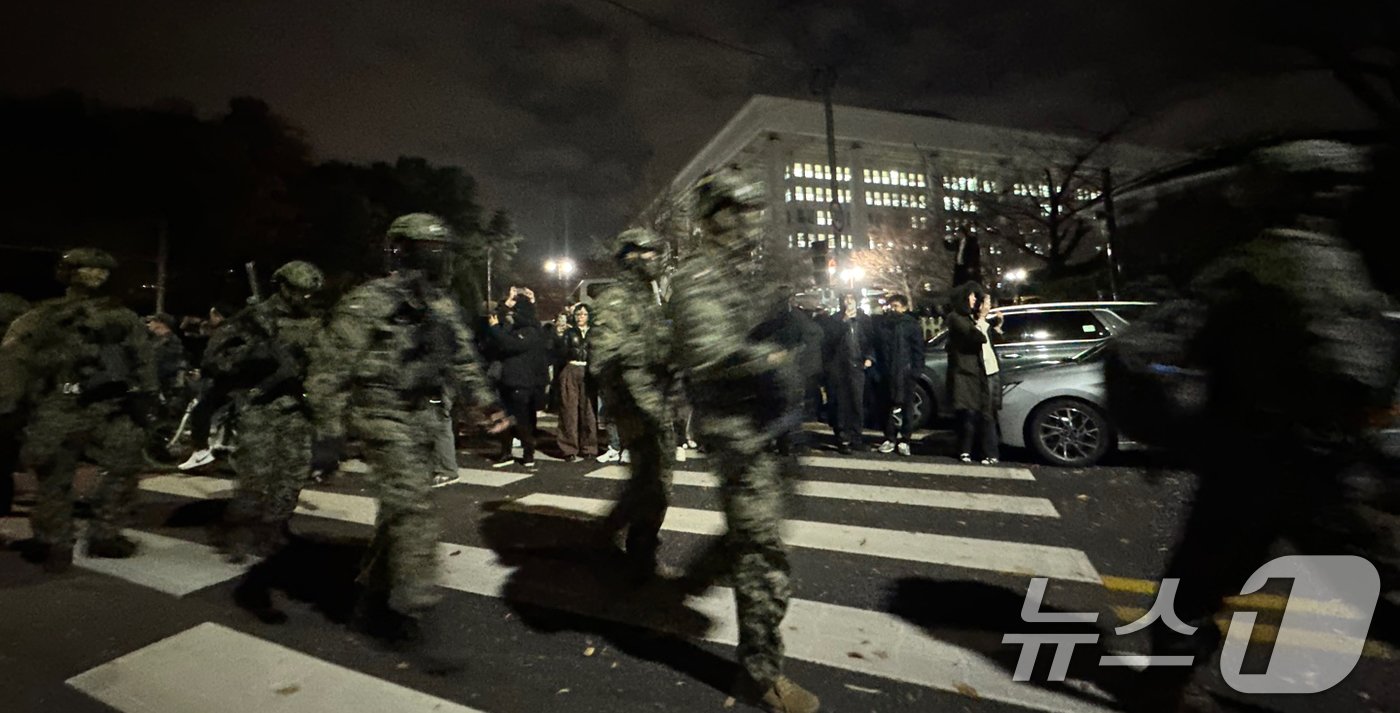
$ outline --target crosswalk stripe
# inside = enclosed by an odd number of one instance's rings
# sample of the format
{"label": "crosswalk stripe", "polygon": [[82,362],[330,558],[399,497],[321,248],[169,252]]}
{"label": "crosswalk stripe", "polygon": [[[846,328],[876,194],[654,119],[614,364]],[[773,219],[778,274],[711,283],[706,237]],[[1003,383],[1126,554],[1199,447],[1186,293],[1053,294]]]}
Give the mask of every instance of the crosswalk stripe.
{"label": "crosswalk stripe", "polygon": [[123,559],[89,558],[80,546],[74,553],[74,564],[79,567],[118,578],[179,597],[240,576],[251,563],[238,565],[225,562],[212,547],[194,542],[136,530],[125,530],[124,534],[137,542],[140,549],[137,556]]}
{"label": "crosswalk stripe", "polygon": [[[1047,499],[1033,497],[869,485],[819,481],[800,481],[795,486],[796,493],[802,496],[842,500],[1012,514],[1058,518],[1059,514],[1052,502]],[[674,471],[674,482],[677,486],[714,488],[719,485],[713,474],[703,472]],[[586,477],[613,480],[626,480],[630,474],[625,466],[607,466],[588,473]]]}
{"label": "crosswalk stripe", "polygon": [[123,713],[170,713],[186,711],[205,713],[242,713],[250,711],[365,713],[481,713],[475,709],[423,693],[355,671],[217,624],[206,622],[89,670],[68,680],[68,685]]}
{"label": "crosswalk stripe", "polygon": [[[1031,684],[1013,682],[1008,671],[979,654],[927,635],[917,626],[891,614],[794,598],[782,626],[786,656],[843,670],[964,694],[971,688],[977,697],[1055,713],[1105,713],[1108,709]],[[443,586],[454,590],[501,599],[514,569],[498,563],[499,555],[490,549],[443,543],[439,557],[444,563]],[[629,598],[593,597],[580,593],[581,578],[561,575],[561,581],[572,582],[547,595],[550,606],[564,605],[575,613],[636,625],[638,616],[648,616],[648,608]],[[732,589],[715,587],[702,595],[688,597],[685,605],[711,619],[711,629],[703,636],[705,640],[731,646],[738,644],[738,627]],[[662,615],[640,624],[654,629],[675,632],[676,624]],[[516,593],[535,600],[542,593],[519,589]],[[576,598],[561,603],[555,594],[576,594]]]}
{"label": "crosswalk stripe", "polygon": [[526,473],[511,471],[502,471],[483,469],[459,468],[458,473],[460,482],[474,485],[492,487],[501,487],[533,477],[533,473]]}
{"label": "crosswalk stripe", "polygon": [[[1080,550],[1044,545],[909,532],[796,520],[784,522],[784,539],[790,546],[872,556],[1034,577],[1039,576],[1099,584],[1099,575],[1086,555]],[[513,501],[508,507],[516,509],[540,508],[572,511],[594,516],[604,516],[613,506],[612,501],[537,493]],[[701,535],[721,535],[726,529],[723,514],[713,511],[670,507],[662,529]]]}
{"label": "crosswalk stripe", "polygon": [[[307,489],[302,491],[296,512],[300,514],[366,525],[374,525],[377,508],[375,498]],[[181,497],[200,499],[226,497],[232,492],[233,480],[203,476],[183,476],[163,475],[143,479],[139,485],[142,490]]]}
{"label": "crosswalk stripe", "polygon": [[975,465],[970,464],[882,459],[870,459],[818,456],[800,458],[800,463],[805,466],[837,469],[949,476],[971,477],[1014,480],[1035,480],[1030,470],[1018,467]]}

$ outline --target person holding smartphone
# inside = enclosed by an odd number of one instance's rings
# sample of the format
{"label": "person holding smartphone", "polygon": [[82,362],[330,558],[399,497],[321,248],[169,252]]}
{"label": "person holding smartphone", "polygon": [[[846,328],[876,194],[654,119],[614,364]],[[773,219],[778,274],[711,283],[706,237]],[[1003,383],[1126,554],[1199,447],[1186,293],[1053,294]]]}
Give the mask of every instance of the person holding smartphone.
{"label": "person holding smartphone", "polygon": [[952,313],[948,316],[949,336],[947,341],[949,390],[953,407],[958,416],[959,459],[967,464],[973,461],[974,445],[980,450],[982,464],[993,465],[999,461],[999,440],[997,428],[997,413],[1000,407],[1001,395],[998,358],[992,347],[992,332],[1000,329],[1000,318],[989,319],[992,300],[985,288],[978,283],[968,282],[955,290]]}

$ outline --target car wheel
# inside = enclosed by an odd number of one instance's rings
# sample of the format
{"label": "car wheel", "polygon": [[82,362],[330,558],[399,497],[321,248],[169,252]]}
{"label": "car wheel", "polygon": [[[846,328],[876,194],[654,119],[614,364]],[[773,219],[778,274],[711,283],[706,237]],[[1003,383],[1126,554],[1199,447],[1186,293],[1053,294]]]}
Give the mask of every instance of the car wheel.
{"label": "car wheel", "polygon": [[934,409],[934,399],[924,384],[920,383],[915,386],[912,408],[915,428],[923,428],[928,427],[933,419]]}
{"label": "car wheel", "polygon": [[1053,465],[1072,467],[1083,467],[1095,464],[1110,450],[1116,438],[1103,409],[1084,401],[1067,398],[1057,398],[1039,405],[1033,410],[1026,423],[1026,441],[1041,460]]}

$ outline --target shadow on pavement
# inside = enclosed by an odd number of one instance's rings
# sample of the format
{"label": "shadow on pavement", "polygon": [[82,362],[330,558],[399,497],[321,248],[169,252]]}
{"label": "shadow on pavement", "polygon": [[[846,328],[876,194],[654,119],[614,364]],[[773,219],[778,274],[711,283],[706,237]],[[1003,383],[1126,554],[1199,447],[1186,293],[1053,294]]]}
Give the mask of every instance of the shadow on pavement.
{"label": "shadow on pavement", "polygon": [[617,650],[640,659],[659,663],[721,691],[731,691],[739,671],[738,665],[685,639],[703,637],[713,625],[709,617],[687,605],[688,588],[678,581],[657,578],[639,584],[630,573],[622,553],[599,538],[596,520],[568,511],[534,508],[527,511],[505,508],[506,503],[487,503],[481,529],[486,545],[498,554],[500,564],[515,568],[504,589],[503,600],[530,628],[544,632],[575,631],[599,636]]}
{"label": "shadow on pavement", "polygon": [[[1110,638],[1093,623],[1029,623],[1022,620],[1021,611],[1026,597],[1023,592],[984,583],[964,581],[946,582],[923,578],[904,578],[892,585],[887,603],[888,611],[918,626],[929,636],[958,646],[980,655],[1005,669],[1009,680],[1014,674],[1022,649],[1021,644],[1002,644],[1003,634],[1100,634],[1098,643],[1076,645],[1064,682],[1046,681],[1056,647],[1049,643],[1041,646],[1031,678],[1027,683],[1100,705],[1105,703],[1102,698],[1068,684],[1074,680],[1089,683],[1114,697],[1121,709],[1129,711],[1153,710],[1154,694],[1162,688],[1160,683],[1128,668],[1098,666],[1100,656],[1115,654],[1102,645]],[[1040,611],[1046,614],[1065,613],[1042,604]]]}

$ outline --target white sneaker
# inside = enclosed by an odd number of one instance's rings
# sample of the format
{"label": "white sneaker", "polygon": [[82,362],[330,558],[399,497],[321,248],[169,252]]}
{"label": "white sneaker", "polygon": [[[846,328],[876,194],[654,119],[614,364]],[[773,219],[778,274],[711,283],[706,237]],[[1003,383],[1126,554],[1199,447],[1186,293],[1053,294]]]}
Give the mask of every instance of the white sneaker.
{"label": "white sneaker", "polygon": [[438,473],[433,476],[433,481],[430,487],[437,488],[447,486],[460,482],[460,476],[456,473],[447,473]]}
{"label": "white sneaker", "polygon": [[620,462],[624,464],[630,463],[630,450],[624,449],[620,455]]}
{"label": "white sneaker", "polygon": [[517,438],[512,440],[512,448],[522,448],[524,444]]}
{"label": "white sneaker", "polygon": [[996,458],[984,458],[981,462],[982,465],[997,465],[1000,461]]}
{"label": "white sneaker", "polygon": [[692,439],[693,440],[687,440],[685,444],[686,448],[694,450],[699,448],[698,442]]}
{"label": "white sneaker", "polygon": [[964,463],[972,463],[973,459],[969,453],[962,453],[959,457],[960,461]]}
{"label": "white sneaker", "polygon": [[886,440],[878,446],[878,452],[887,454],[893,452],[896,448],[895,444],[890,441]]}
{"label": "white sneaker", "polygon": [[179,465],[178,469],[182,471],[187,471],[207,465],[214,462],[215,458],[211,449],[202,449],[195,452],[184,462]]}
{"label": "white sneaker", "polygon": [[909,443],[899,443],[897,447],[898,453],[901,456],[911,456],[911,449]]}
{"label": "white sneaker", "polygon": [[612,463],[619,462],[621,456],[620,452],[610,447],[603,453],[596,458],[596,461],[600,463]]}

